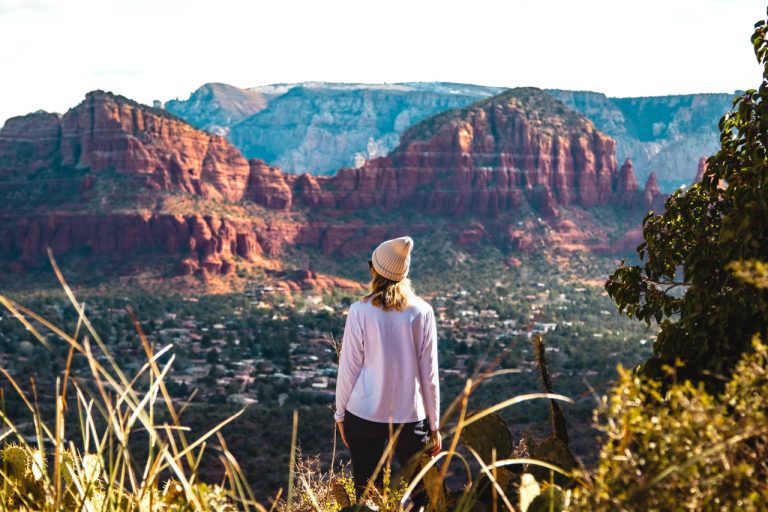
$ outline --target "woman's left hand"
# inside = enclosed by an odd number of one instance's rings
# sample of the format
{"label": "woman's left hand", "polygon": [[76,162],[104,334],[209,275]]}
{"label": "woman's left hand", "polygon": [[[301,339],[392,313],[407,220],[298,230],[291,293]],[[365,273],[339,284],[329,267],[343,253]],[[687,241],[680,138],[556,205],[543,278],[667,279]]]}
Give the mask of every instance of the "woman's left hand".
{"label": "woman's left hand", "polygon": [[431,431],[431,438],[433,446],[432,445],[431,454],[432,456],[436,456],[442,449],[442,440],[441,435],[439,430]]}

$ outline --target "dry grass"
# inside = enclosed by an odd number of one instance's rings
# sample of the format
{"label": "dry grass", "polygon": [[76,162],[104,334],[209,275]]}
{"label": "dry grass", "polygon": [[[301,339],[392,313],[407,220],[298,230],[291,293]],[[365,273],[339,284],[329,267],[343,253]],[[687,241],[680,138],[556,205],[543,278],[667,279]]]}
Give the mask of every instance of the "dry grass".
{"label": "dry grass", "polygon": [[[47,425],[36,402],[7,371],[3,373],[30,413],[35,429],[36,447],[28,444],[20,429],[3,410],[0,416],[7,430],[0,437],[2,442],[17,441],[21,456],[27,454],[33,465],[30,471],[20,470],[19,474],[1,473],[3,484],[0,510],[39,510],[52,511],[75,510],[101,511],[158,510],[266,510],[255,498],[241,469],[220,435],[220,430],[239,416],[242,410],[226,419],[196,439],[188,439],[189,428],[182,423],[179,412],[164,383],[175,359],[172,353],[163,367],[157,362],[171,351],[170,344],[155,351],[145,337],[135,316],[133,321],[148,361],[132,376],[126,375],[86,316],[84,306],[76,298],[51,256],[53,268],[66,294],[79,316],[76,331],[70,334],[9,298],[0,295],[0,301],[43,346],[51,345],[41,331],[48,330],[69,346],[67,364],[63,375],[56,379],[55,418],[52,425]],[[205,450],[215,450],[224,468],[225,477],[222,485],[208,485],[199,481],[198,472]],[[76,447],[66,431],[65,414],[69,406],[68,391],[76,404],[83,443]],[[73,376],[70,364],[75,353],[84,356],[90,371],[87,378]],[[133,457],[131,448],[139,437],[146,439],[146,459],[139,461]],[[161,410],[172,421],[157,423]],[[138,390],[140,380],[148,380],[147,389]],[[4,455],[4,468],[8,469],[9,461]]]}

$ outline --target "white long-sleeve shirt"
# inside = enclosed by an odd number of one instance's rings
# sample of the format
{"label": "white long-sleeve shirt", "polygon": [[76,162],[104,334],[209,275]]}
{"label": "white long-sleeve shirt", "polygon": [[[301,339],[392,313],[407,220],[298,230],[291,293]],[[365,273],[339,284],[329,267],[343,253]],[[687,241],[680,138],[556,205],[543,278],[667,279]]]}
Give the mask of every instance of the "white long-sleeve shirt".
{"label": "white long-sleeve shirt", "polygon": [[387,311],[375,306],[369,301],[358,301],[351,305],[345,325],[336,386],[336,421],[342,421],[347,410],[360,417],[372,421],[384,423],[408,423],[428,418],[431,431],[438,429],[440,408],[436,324],[432,307],[420,298],[412,298],[402,311],[391,310]]}

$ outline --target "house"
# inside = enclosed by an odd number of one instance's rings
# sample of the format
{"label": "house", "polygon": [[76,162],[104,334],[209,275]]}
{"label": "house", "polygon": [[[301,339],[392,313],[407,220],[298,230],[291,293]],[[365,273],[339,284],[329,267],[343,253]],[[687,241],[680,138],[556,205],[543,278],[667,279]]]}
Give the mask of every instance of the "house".
{"label": "house", "polygon": [[256,398],[240,393],[235,393],[237,394],[232,394],[227,397],[227,403],[235,404],[240,405],[249,405],[254,404],[259,402]]}
{"label": "house", "polygon": [[555,331],[557,328],[557,323],[551,322],[536,322],[533,329],[533,332],[542,333],[546,334],[551,331]]}

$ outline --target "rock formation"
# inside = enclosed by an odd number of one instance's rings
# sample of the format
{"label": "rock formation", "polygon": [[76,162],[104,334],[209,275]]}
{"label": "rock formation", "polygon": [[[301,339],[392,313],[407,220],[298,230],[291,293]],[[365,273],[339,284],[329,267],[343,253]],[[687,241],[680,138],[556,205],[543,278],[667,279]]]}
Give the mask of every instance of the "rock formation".
{"label": "rock formation", "polygon": [[388,156],[372,160],[358,169],[343,169],[319,184],[325,184],[295,198],[294,204],[329,204],[344,210],[378,207],[386,209],[408,207],[432,213],[459,216],[466,214],[495,217],[529,205],[544,215],[557,216],[557,206],[579,205],[586,207],[609,202],[616,193],[616,165],[613,140],[596,130],[589,121],[538,89],[526,88],[512,90],[462,109],[436,116],[410,129],[404,134],[399,147]]}
{"label": "rock formation", "polygon": [[626,158],[618,173],[616,187],[616,199],[617,203],[627,208],[632,208],[637,206],[641,203],[642,195],[638,193],[639,188],[637,180],[633,170],[633,164],[630,158]]}
{"label": "rock formation", "polygon": [[292,192],[286,180],[286,177],[280,169],[269,165],[261,160],[254,159],[249,162],[250,168],[250,173],[247,188],[246,198],[267,208],[283,210],[290,210],[292,205]]}
{"label": "rock formation", "polygon": [[655,172],[651,172],[645,185],[643,193],[645,204],[648,208],[653,210],[658,213],[662,211],[666,196],[661,191],[658,184]]}
{"label": "rock formation", "polygon": [[270,245],[265,226],[257,223],[205,216],[118,214],[109,215],[67,214],[63,213],[44,217],[14,218],[0,218],[0,252],[5,255],[12,254],[22,265],[33,264],[45,254],[49,246],[57,256],[75,249],[84,249],[99,254],[129,254],[135,251],[155,251],[186,256],[184,263],[190,272],[200,267],[208,271],[226,273],[234,269],[233,258],[238,256],[250,261],[264,253],[263,245]]}
{"label": "rock formation", "polygon": [[54,166],[59,156],[59,151],[61,140],[61,122],[60,115],[39,111],[28,115],[16,117],[7,120],[0,133],[0,173],[14,169],[36,169]]}
{"label": "rock formation", "polygon": [[[513,227],[512,220],[541,217],[555,219],[572,207],[616,204],[631,208],[664,200],[654,175],[641,193],[629,160],[617,171],[614,140],[597,130],[589,121],[539,89],[521,88],[436,116],[408,129],[397,149],[360,167],[340,169],[334,176],[290,175],[261,160],[246,161],[226,139],[197,129],[169,114],[102,91],[90,92],[82,103],[62,116],[40,113],[9,120],[0,132],[0,190],[8,190],[14,199],[0,206],[0,258],[20,268],[34,263],[51,247],[57,255],[76,250],[116,256],[148,251],[174,256],[179,273],[231,273],[238,258],[249,261],[278,257],[287,246],[315,247],[330,256],[366,252],[380,239],[431,231],[434,223],[403,222],[387,216],[415,210],[435,219],[448,219],[458,243],[469,244],[492,238],[511,250],[527,252],[535,249],[538,237],[526,228]],[[561,220],[551,226],[568,226],[568,243],[584,248],[578,224]],[[113,181],[119,176],[131,178],[129,191]],[[372,211],[377,221],[362,220],[360,213]],[[30,200],[34,183],[40,204]],[[44,201],[57,196],[57,209]],[[266,214],[255,205],[272,211]]]}
{"label": "rock formation", "polygon": [[627,158],[620,169],[618,177],[617,192],[621,194],[630,194],[635,192],[639,189],[637,179],[634,173],[632,159]]}
{"label": "rock formation", "polygon": [[[200,128],[229,136],[248,158],[261,158],[289,173],[331,174],[340,167],[357,167],[367,160],[386,155],[397,146],[400,135],[412,125],[433,115],[457,108],[502,92],[500,88],[444,83],[363,84],[316,83],[280,84],[244,89],[222,84],[204,84],[185,101],[173,100],[166,103],[166,109]],[[638,178],[644,182],[651,171],[655,169],[661,190],[670,191],[691,180],[687,173],[700,155],[714,153],[719,146],[718,119],[731,108],[733,94],[699,94],[633,98],[610,98],[598,92],[550,90],[551,94],[592,121],[598,129],[615,139],[617,156],[632,158]]]}

